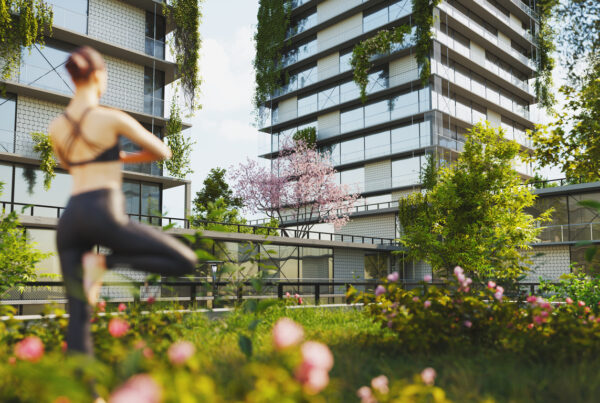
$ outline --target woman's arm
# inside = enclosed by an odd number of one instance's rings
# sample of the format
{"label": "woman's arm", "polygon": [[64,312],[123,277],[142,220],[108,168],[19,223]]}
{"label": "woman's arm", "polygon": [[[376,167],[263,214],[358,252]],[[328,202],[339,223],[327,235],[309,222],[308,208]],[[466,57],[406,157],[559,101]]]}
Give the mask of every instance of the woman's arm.
{"label": "woman's arm", "polygon": [[133,142],[141,147],[143,151],[129,154],[127,153],[121,154],[121,160],[128,163],[141,162],[147,162],[164,159],[169,159],[171,156],[171,150],[157,137],[145,129],[142,125],[129,115],[124,112],[119,111],[115,111],[116,117],[114,130],[118,133],[128,138]]}

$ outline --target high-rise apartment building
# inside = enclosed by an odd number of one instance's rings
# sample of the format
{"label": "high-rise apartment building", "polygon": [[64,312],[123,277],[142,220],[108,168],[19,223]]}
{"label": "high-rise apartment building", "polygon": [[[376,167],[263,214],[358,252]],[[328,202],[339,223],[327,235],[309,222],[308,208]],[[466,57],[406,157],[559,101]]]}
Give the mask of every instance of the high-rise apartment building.
{"label": "high-rise apartment building", "polygon": [[[428,153],[434,153],[446,161],[452,161],[462,149],[465,131],[475,123],[484,120],[504,129],[508,138],[516,140],[525,148],[530,148],[525,131],[534,127],[529,107],[537,101],[530,81],[536,73],[536,44],[534,38],[538,24],[535,9],[519,0],[443,0],[434,10],[434,28],[433,51],[430,56],[431,74],[427,84],[423,86],[415,56],[412,0],[295,0],[293,4],[291,28],[283,62],[290,79],[289,84],[273,95],[266,106],[270,108],[271,118],[261,130],[271,139],[261,155],[269,159],[275,156],[281,144],[297,130],[312,126],[317,128],[317,146],[330,152],[341,183],[355,186],[362,195],[358,212],[341,232],[394,238],[398,236],[396,202],[402,195],[419,189],[420,175]],[[413,33],[402,43],[396,44],[391,53],[375,56],[367,90],[368,100],[363,103],[350,66],[352,51],[357,44],[384,29],[390,29],[405,24],[413,26]],[[424,265],[416,263],[412,267],[404,268],[406,277],[421,275]],[[525,178],[532,174],[529,166],[516,166]]]}
{"label": "high-rise apartment building", "polygon": [[[72,96],[74,87],[64,66],[70,52],[79,46],[88,45],[101,52],[105,59],[108,71],[108,88],[101,100],[101,104],[122,110],[130,114],[155,135],[162,138],[166,122],[165,87],[177,79],[176,64],[165,59],[165,38],[171,28],[166,24],[161,2],[150,0],[45,0],[52,6],[54,13],[53,36],[45,40],[45,46],[35,46],[31,51],[23,50],[19,70],[10,80],[3,82],[7,92],[0,99],[0,180],[3,184],[0,205],[7,210],[21,211],[24,206],[22,222],[40,250],[55,252],[55,229],[57,220],[69,197],[72,177],[60,169],[49,190],[44,189],[43,174],[39,169],[39,156],[33,150],[32,132],[47,132],[48,123],[63,111]],[[127,212],[134,219],[160,225],[160,213],[183,220],[189,208],[190,182],[165,176],[155,163],[125,165],[123,169]],[[60,273],[57,254],[40,265],[46,272]],[[122,149],[133,152],[137,146],[123,138]]]}

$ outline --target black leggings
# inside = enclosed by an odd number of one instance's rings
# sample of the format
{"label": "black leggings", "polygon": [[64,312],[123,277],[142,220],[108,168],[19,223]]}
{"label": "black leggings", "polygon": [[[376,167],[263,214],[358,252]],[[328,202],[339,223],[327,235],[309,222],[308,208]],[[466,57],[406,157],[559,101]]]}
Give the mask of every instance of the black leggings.
{"label": "black leggings", "polygon": [[179,276],[192,273],[197,263],[197,258],[194,252],[180,241],[156,228],[129,220],[124,211],[124,198],[121,191],[102,189],[75,195],[71,197],[59,221],[57,233],[57,245],[68,302],[69,320],[67,335],[67,346],[69,350],[89,354],[93,354],[93,348],[90,327],[92,309],[87,302],[83,287],[82,256],[96,245],[107,247],[112,250],[112,254],[106,256],[106,268],[123,267],[169,276]]}

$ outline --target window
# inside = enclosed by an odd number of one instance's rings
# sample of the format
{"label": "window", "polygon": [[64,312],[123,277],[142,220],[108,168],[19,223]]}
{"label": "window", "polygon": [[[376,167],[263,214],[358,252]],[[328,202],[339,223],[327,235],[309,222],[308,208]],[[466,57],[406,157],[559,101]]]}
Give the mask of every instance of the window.
{"label": "window", "polygon": [[352,51],[350,51],[350,52],[342,54],[340,54],[339,67],[339,69],[340,73],[351,70],[352,68],[350,62],[352,58]]}
{"label": "window", "polygon": [[354,81],[349,81],[351,82],[344,83],[340,85],[340,102],[344,103],[345,102],[356,99],[360,96],[360,90],[358,86]]}
{"label": "window", "polygon": [[341,144],[337,143],[336,144],[332,144],[327,146],[322,147],[322,152],[330,154],[331,161],[333,166],[341,165],[340,164],[341,160],[340,155],[340,145]]}
{"label": "window", "polygon": [[72,49],[70,46],[48,39],[43,48],[35,44],[30,53],[26,48],[22,50],[19,82],[24,84],[66,94],[73,94],[74,87],[70,77],[65,67],[66,62]]}
{"label": "window", "polygon": [[[162,175],[162,170],[156,162],[146,162],[148,163],[125,164],[124,165],[123,169],[127,171],[142,173],[153,175]],[[136,152],[141,151],[141,148],[126,137],[121,135],[120,139],[121,149],[127,152]],[[163,138],[162,131],[162,127],[154,126],[154,131],[151,124],[142,124],[146,129],[154,134],[161,139]]]}
{"label": "window", "polygon": [[389,16],[388,15],[388,8],[386,7],[367,15],[363,16],[363,32],[367,32],[386,24],[388,21]]}
{"label": "window", "polygon": [[144,112],[156,116],[164,116],[164,96],[165,76],[164,72],[149,67],[145,67],[144,72]]}
{"label": "window", "polygon": [[157,217],[161,214],[160,205],[160,188],[158,184],[150,184],[142,183],[141,188],[141,214],[148,216],[154,216],[152,218],[142,217],[142,221],[148,223],[159,225],[161,220]]}
{"label": "window", "polygon": [[297,75],[298,84],[298,88],[302,88],[317,82],[318,78],[317,67],[315,66],[309,69],[299,72]]}
{"label": "window", "polygon": [[365,127],[373,126],[374,125],[385,122],[390,120],[390,104],[389,100],[386,100],[365,106]]}
{"label": "window", "polygon": [[126,212],[128,214],[140,214],[140,184],[138,183],[128,181],[124,181],[122,186],[123,192],[125,196]]}
{"label": "window", "polygon": [[414,124],[394,129],[391,131],[392,151],[394,154],[419,148],[419,124]]}
{"label": "window", "polygon": [[389,88],[388,87],[388,71],[380,71],[372,73],[368,76],[368,82],[366,90],[367,94],[369,94]]}
{"label": "window", "polygon": [[46,2],[52,6],[53,14],[53,24],[57,26],[63,27],[80,33],[87,34],[88,12],[88,0],[47,0]]}
{"label": "window", "polygon": [[340,89],[339,86],[335,86],[335,87],[322,91],[318,95],[318,100],[319,104],[318,109],[321,110],[339,104],[339,93]]}
{"label": "window", "polygon": [[420,147],[426,147],[431,145],[431,122],[429,121],[425,121],[420,123]]}
{"label": "window", "polygon": [[345,164],[364,160],[364,139],[365,138],[361,137],[356,139],[345,141],[341,143],[341,164]]}
{"label": "window", "polygon": [[317,111],[317,94],[313,94],[303,98],[298,98],[298,116],[301,116]]}
{"label": "window", "polygon": [[305,31],[313,27],[317,24],[317,13],[313,11],[313,13],[297,21],[295,25],[288,30],[287,37],[290,37],[297,34]]}
{"label": "window", "polygon": [[398,96],[392,99],[391,104],[391,119],[394,120],[415,114],[419,113],[419,104],[418,93],[419,92],[415,91]]}
{"label": "window", "polygon": [[340,178],[341,184],[349,185],[350,189],[350,192],[355,192],[362,193],[364,190],[364,167],[359,168],[340,172]]}
{"label": "window", "polygon": [[[14,189],[15,187],[14,202],[26,205],[43,205],[59,207],[65,207],[70,194],[72,183],[72,179],[70,175],[61,172],[57,172],[50,189],[45,191],[43,181],[43,173],[37,168],[30,166],[16,166]],[[57,212],[55,208],[43,208],[39,207],[34,209],[34,215],[39,216],[50,217],[57,218]],[[31,209],[26,209],[24,214],[31,214]]]}
{"label": "window", "polygon": [[165,17],[148,11],[146,13],[145,36],[145,53],[160,59],[165,59],[165,47],[166,25]]}
{"label": "window", "polygon": [[368,159],[386,155],[390,154],[390,134],[389,130],[384,132],[370,135],[365,137],[365,158]]}
{"label": "window", "polygon": [[7,94],[3,97],[0,93],[0,152],[6,152],[13,153],[14,151],[15,128],[16,116],[16,96],[11,94]]}
{"label": "window", "polygon": [[2,182],[2,186],[0,188],[0,201],[11,201],[12,197],[12,173],[13,169],[12,165],[0,163],[0,182]]}
{"label": "window", "polygon": [[392,187],[396,187],[409,186],[417,184],[420,182],[419,177],[420,174],[421,158],[418,156],[410,158],[398,160],[392,162]]}
{"label": "window", "polygon": [[401,0],[389,6],[389,21],[393,21],[408,15],[412,13],[412,0]]}
{"label": "window", "polygon": [[343,133],[363,128],[364,127],[364,123],[363,108],[362,107],[340,113],[340,124],[341,132]]}

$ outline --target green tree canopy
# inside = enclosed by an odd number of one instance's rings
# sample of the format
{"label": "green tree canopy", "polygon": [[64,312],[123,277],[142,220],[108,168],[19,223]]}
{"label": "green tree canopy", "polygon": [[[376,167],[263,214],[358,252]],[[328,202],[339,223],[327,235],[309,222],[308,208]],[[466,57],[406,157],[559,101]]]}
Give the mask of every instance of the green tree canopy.
{"label": "green tree canopy", "polygon": [[[218,206],[218,211],[225,210],[216,214],[227,222],[234,222],[230,219],[237,217],[239,208],[243,207],[243,201],[239,198],[233,197],[233,193],[225,179],[226,170],[218,167],[211,169],[204,181],[201,190],[197,192],[193,202],[195,215],[196,220],[208,220],[209,216],[209,212]],[[212,202],[213,209],[209,208]],[[220,198],[222,200],[217,203]],[[212,221],[218,221],[213,219]]]}
{"label": "green tree canopy", "polygon": [[439,167],[437,181],[430,181],[432,188],[422,193],[415,193],[400,201],[399,216],[404,232],[401,242],[409,249],[409,258],[427,261],[436,272],[450,271],[457,265],[483,278],[497,278],[516,279],[526,270],[527,258],[522,252],[529,249],[539,232],[538,224],[547,219],[549,213],[543,213],[539,219],[525,213],[525,208],[532,206],[535,197],[522,183],[521,177],[513,168],[514,160],[520,157],[520,146],[516,142],[505,140],[502,130],[492,128],[487,124],[476,124],[468,134],[463,153],[453,165]]}

